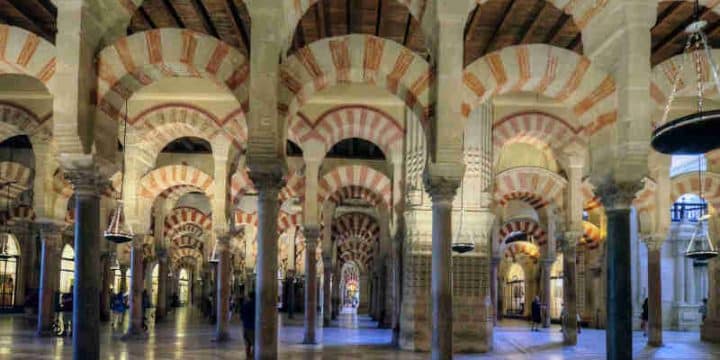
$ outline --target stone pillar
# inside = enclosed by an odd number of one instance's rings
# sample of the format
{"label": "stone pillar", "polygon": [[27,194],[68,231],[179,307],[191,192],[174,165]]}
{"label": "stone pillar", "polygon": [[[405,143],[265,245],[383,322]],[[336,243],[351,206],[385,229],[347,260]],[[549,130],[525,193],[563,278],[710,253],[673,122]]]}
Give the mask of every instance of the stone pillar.
{"label": "stone pillar", "polygon": [[332,282],[337,280],[332,278],[332,259],[328,257],[323,260],[324,271],[323,288],[324,286],[323,293],[324,297],[323,304],[323,326],[327,327],[331,326],[332,314]]}
{"label": "stone pillar", "polygon": [[563,305],[566,317],[563,324],[564,344],[569,345],[577,345],[577,314],[576,269],[576,260],[577,244],[582,234],[581,232],[565,232],[565,238],[563,242]]}
{"label": "stone pillar", "polygon": [[110,252],[105,252],[101,258],[102,283],[100,293],[100,321],[106,322],[110,320],[110,313],[111,311],[110,306],[111,296],[110,290],[113,283],[113,271],[110,269],[112,257]]}
{"label": "stone pillar", "polygon": [[551,270],[555,259],[543,259],[541,262],[542,269],[541,270],[541,287],[542,291],[541,296],[541,301],[544,306],[543,328],[550,328],[550,316],[551,294]]}
{"label": "stone pillar", "polygon": [[38,303],[37,336],[51,336],[51,325],[54,319],[56,299],[56,294],[59,284],[59,270],[62,242],[62,226],[50,223],[41,223],[40,226],[42,246],[40,275],[40,285]]}
{"label": "stone pillar", "polygon": [[452,269],[452,255],[451,251],[452,239],[452,203],[459,185],[459,181],[453,181],[447,178],[431,178],[429,176],[425,178],[427,191],[432,199],[432,264],[431,287],[432,309],[432,337],[431,348],[433,360],[451,359],[453,350],[453,324]]}
{"label": "stone pillar", "polygon": [[305,314],[305,321],[304,338],[303,343],[308,344],[316,344],[317,312],[318,292],[317,263],[316,250],[319,242],[320,230],[319,226],[306,225],[303,231],[306,239],[305,258]]}
{"label": "stone pillar", "polygon": [[648,345],[656,347],[662,346],[662,291],[661,248],[665,237],[661,234],[653,236],[646,240],[648,251],[648,308],[649,321],[648,326]]}
{"label": "stone pillar", "polygon": [[497,321],[501,320],[501,311],[498,300],[501,295],[499,293],[499,285],[498,287],[499,277],[498,271],[501,258],[499,257],[493,256],[491,260],[490,289],[493,308],[493,319],[494,325],[497,325]]}
{"label": "stone pillar", "polygon": [[144,287],[143,275],[144,261],[143,257],[144,239],[145,235],[140,234],[136,234],[131,244],[131,281],[129,295],[129,305],[130,323],[127,332],[123,339],[130,339],[145,338],[145,333],[142,326],[143,320],[142,295]]}
{"label": "stone pillar", "polygon": [[100,202],[100,193],[103,182],[96,170],[91,168],[78,171],[66,171],[66,176],[73,185],[75,200],[75,208],[74,249],[75,253],[74,264],[73,318],[72,325],[73,359],[100,359],[99,318],[99,298],[101,278],[100,265],[100,243],[101,231],[99,226]]}
{"label": "stone pillar", "polygon": [[255,359],[277,359],[278,316],[277,306],[278,286],[277,282],[278,254],[278,245],[277,222],[279,206],[278,197],[282,184],[282,178],[280,174],[272,173],[251,172],[251,177],[258,192],[258,207],[257,255],[256,266],[257,270],[256,293],[256,318],[255,345],[254,353]]}
{"label": "stone pillar", "polygon": [[155,320],[163,320],[167,315],[168,284],[168,276],[169,266],[168,261],[169,261],[167,252],[165,249],[158,251],[158,294],[156,307]]}
{"label": "stone pillar", "polygon": [[218,261],[216,282],[217,288],[216,300],[217,306],[217,318],[215,336],[215,341],[220,342],[225,341],[229,339],[229,321],[228,316],[230,308],[231,268],[230,243],[230,238],[229,234],[217,234],[217,251]]}
{"label": "stone pillar", "polygon": [[635,193],[641,189],[640,183],[630,182],[617,182],[607,179],[596,188],[606,208],[607,219],[606,262],[607,280],[606,301],[607,313],[606,342],[607,360],[618,360],[631,359],[633,354],[632,347],[632,316],[630,242],[631,232],[631,206]]}

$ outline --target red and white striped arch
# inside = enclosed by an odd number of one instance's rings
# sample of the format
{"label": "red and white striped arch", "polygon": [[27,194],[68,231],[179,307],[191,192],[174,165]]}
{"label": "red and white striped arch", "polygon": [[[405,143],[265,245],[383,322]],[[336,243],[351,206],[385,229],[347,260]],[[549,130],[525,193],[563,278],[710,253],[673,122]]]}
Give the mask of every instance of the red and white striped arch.
{"label": "red and white striped arch", "polygon": [[503,207],[511,200],[518,200],[525,201],[536,209],[540,209],[552,202],[560,201],[567,182],[562,176],[543,168],[535,167],[522,167],[518,168],[512,168],[499,173],[496,177],[495,201]]}
{"label": "red and white striped arch", "polygon": [[587,139],[582,133],[582,128],[576,128],[564,120],[552,115],[542,112],[532,111],[512,114],[493,124],[493,145],[496,162],[502,148],[506,145],[517,143],[526,143],[534,145],[543,150],[552,149],[553,159],[558,157],[568,145],[577,144],[583,148],[587,147]]}
{"label": "red and white striped arch", "polygon": [[[671,179],[671,202],[675,202],[682,195],[690,193],[699,195],[701,186],[700,187],[700,182],[696,173],[687,173],[676,176]],[[720,174],[707,172],[703,173],[702,190],[702,194],[706,201],[716,209],[720,209]]]}
{"label": "red and white striped arch", "polygon": [[466,67],[463,75],[465,87],[462,114],[467,117],[477,107],[494,96],[515,92],[534,92],[554,99],[571,109],[578,123],[574,128],[582,128],[585,136],[590,136],[606,126],[615,122],[616,118],[617,93],[614,78],[591,64],[590,60],[572,51],[543,44],[533,44],[508,47],[486,55]]}
{"label": "red and white striped arch", "polygon": [[432,73],[429,64],[417,54],[393,41],[369,35],[353,34],[319,40],[299,50],[281,65],[280,74],[281,83],[279,102],[280,111],[292,119],[301,107],[315,93],[341,83],[369,83],[384,89],[401,99],[416,115],[421,122],[426,126],[431,105],[430,92]]}
{"label": "red and white striped arch", "polygon": [[[2,24],[0,24],[0,74],[19,74],[29,76],[37,79],[47,86],[54,77],[56,69],[56,50],[53,44],[33,33],[18,27]],[[49,89],[51,93],[53,89]]]}
{"label": "red and white striped arch", "polygon": [[204,78],[212,81],[221,88],[230,90],[241,105],[248,102],[248,88],[249,64],[246,58],[237,50],[214,37],[184,29],[164,28],[137,33],[120,39],[100,52],[98,56],[98,108],[111,119],[116,119],[123,108],[125,100],[131,97],[138,90],[163,78],[182,77]]}
{"label": "red and white striped arch", "polygon": [[519,219],[517,220],[512,220],[504,224],[499,230],[499,242],[502,244],[513,232],[521,232],[533,237],[539,245],[544,245],[547,241],[547,233],[536,221],[528,219]]}
{"label": "red and white striped arch", "polygon": [[319,182],[319,189],[318,193],[319,203],[322,204],[326,201],[338,190],[348,186],[354,186],[363,187],[371,191],[384,201],[387,207],[391,207],[392,185],[390,179],[382,173],[372,168],[362,165],[348,165],[335,168],[323,176]]}
{"label": "red and white striped arch", "polygon": [[50,116],[41,119],[29,109],[14,103],[5,101],[0,101],[0,143],[12,137],[20,135],[27,135],[30,137],[40,134],[48,137],[52,134]]}
{"label": "red and white striped arch", "polygon": [[[182,232],[181,229],[184,225],[190,224],[194,225],[200,232],[197,236],[201,236],[204,233],[210,233],[212,228],[212,217],[196,208],[190,207],[177,207],[170,212],[166,217],[164,223],[164,234],[166,239],[172,239],[175,232]],[[189,229],[193,232],[198,232],[193,229]]]}
{"label": "red and white striped arch", "polygon": [[379,109],[362,105],[346,105],[331,109],[322,114],[314,124],[301,113],[291,119],[288,128],[288,138],[304,148],[308,142],[314,141],[323,144],[324,154],[329,151],[333,146],[343,140],[351,138],[360,138],[376,144],[388,157],[402,151],[402,141],[404,137],[404,126],[400,124],[391,116]]}
{"label": "red and white striped arch", "polygon": [[[650,89],[650,95],[659,111],[664,111],[669,97],[672,93],[675,78],[679,75],[680,79],[677,85],[677,90],[676,97],[696,96],[697,90],[697,75],[695,62],[692,55],[687,56],[687,61],[684,61],[686,55],[680,54],[669,59],[653,67],[652,71]],[[717,90],[712,75],[711,67],[703,53],[701,59],[701,63],[703,74],[703,81],[706,91],[706,96],[717,94]],[[663,121],[662,116],[653,116],[651,121],[653,128],[660,126],[670,118]],[[720,58],[720,50],[714,49],[710,51],[715,60]],[[716,5],[715,9],[718,9],[720,5]]]}
{"label": "red and white striped arch", "polygon": [[508,244],[505,248],[504,255],[507,260],[514,262],[522,261],[525,258],[533,262],[537,262],[540,256],[540,248],[536,245],[532,243],[525,241],[519,241]]}
{"label": "red and white striped arch", "polygon": [[11,199],[15,199],[24,191],[31,187],[32,175],[32,170],[29,168],[19,163],[5,161],[0,163],[0,184],[4,185],[0,190],[0,198],[8,200],[8,194]]}
{"label": "red and white striped arch", "polygon": [[347,213],[333,220],[332,227],[332,238],[334,242],[339,245],[346,241],[359,240],[373,245],[379,241],[379,236],[380,228],[378,222],[370,216],[362,213]]}
{"label": "red and white striped arch", "polygon": [[169,189],[180,186],[190,187],[198,191],[205,193],[211,199],[214,191],[214,182],[211,176],[196,168],[184,165],[170,165],[155,169],[148,173],[140,180],[139,195],[145,198],[153,200]]}
{"label": "red and white striped arch", "polygon": [[225,138],[237,149],[241,149],[247,141],[247,127],[243,111],[222,120],[203,108],[187,103],[165,103],[147,109],[131,120],[131,124],[142,132],[142,140],[154,159],[166,145],[176,139],[184,137],[197,137],[205,140],[212,145],[218,136]]}

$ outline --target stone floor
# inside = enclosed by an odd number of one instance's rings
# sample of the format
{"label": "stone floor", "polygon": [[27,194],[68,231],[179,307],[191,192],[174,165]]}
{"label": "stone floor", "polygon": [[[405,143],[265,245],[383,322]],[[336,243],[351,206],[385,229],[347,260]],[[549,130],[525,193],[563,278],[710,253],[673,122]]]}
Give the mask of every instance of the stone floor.
{"label": "stone floor", "polygon": [[[124,342],[118,339],[122,331],[113,331],[108,324],[104,324],[101,333],[103,359],[113,360],[138,359],[244,359],[240,322],[237,318],[233,320],[231,334],[234,340],[228,343],[218,344],[212,342],[213,327],[194,312],[186,309],[180,309],[167,320],[150,329],[147,341]],[[283,319],[280,334],[280,359],[389,359],[404,360],[429,358],[428,354],[397,351],[387,345],[391,338],[390,330],[377,329],[369,319],[348,314],[342,315],[335,327],[318,331],[324,345],[312,346],[300,345],[303,333],[301,314],[292,320]],[[605,331],[585,329],[580,336],[578,347],[564,348],[561,344],[561,334],[557,327],[538,332],[530,332],[526,324],[518,321],[507,321],[498,326],[495,338],[495,351],[489,354],[459,355],[455,359],[604,359]],[[33,334],[33,327],[21,315],[1,315],[0,320],[0,359],[57,359],[70,358],[72,351],[69,338],[36,338]],[[700,343],[697,333],[665,332],[665,346],[657,349],[645,348],[643,335],[637,331],[634,339],[636,359],[720,359],[720,346]]]}

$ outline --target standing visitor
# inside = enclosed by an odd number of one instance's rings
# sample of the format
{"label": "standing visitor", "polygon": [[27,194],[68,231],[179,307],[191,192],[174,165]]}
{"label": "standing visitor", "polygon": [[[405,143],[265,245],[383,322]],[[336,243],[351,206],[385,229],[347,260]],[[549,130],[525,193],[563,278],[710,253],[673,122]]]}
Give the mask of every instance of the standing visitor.
{"label": "standing visitor", "polygon": [[539,328],[542,321],[540,300],[538,296],[535,296],[532,302],[531,307],[531,331],[539,331]]}

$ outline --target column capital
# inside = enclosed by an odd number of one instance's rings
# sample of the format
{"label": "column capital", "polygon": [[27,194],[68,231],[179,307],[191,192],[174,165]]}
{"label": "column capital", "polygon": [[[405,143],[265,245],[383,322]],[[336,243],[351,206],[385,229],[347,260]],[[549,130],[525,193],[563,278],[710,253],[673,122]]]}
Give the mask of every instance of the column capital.
{"label": "column capital", "polygon": [[640,181],[617,181],[608,176],[603,179],[595,188],[595,192],[599,195],[604,206],[609,210],[618,209],[629,209],[636,195],[643,187],[643,183]]}

